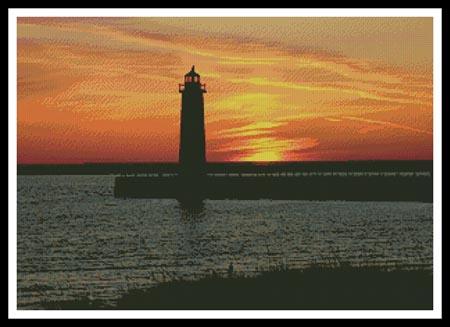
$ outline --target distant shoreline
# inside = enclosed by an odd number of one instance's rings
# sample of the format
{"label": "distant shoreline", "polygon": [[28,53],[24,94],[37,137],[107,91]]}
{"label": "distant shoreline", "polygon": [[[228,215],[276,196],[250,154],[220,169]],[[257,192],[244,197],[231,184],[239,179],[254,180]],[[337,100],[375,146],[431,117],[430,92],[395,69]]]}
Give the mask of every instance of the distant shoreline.
{"label": "distant shoreline", "polygon": [[[267,173],[310,172],[420,172],[433,172],[433,160],[364,160],[362,161],[315,161],[293,162],[210,162],[206,164],[206,173]],[[94,163],[72,164],[17,164],[17,175],[113,175],[136,174],[174,174],[178,172],[178,162],[155,162],[153,163]]]}

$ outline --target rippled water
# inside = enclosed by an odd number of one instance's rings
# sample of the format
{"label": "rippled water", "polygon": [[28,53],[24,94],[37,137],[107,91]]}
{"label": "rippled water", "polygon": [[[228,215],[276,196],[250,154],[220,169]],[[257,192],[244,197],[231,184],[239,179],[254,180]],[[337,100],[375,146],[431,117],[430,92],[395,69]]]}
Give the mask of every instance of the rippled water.
{"label": "rippled water", "polygon": [[114,180],[113,176],[18,176],[18,207],[17,224],[18,308],[40,308],[39,304],[46,301],[68,300],[87,296],[112,302],[129,289],[147,287],[159,282],[178,278],[193,279],[216,272],[224,272],[232,261],[235,271],[250,274],[278,265],[301,267],[316,263],[335,264],[340,261],[358,265],[393,265],[407,267],[419,264],[432,268],[432,204],[399,202],[269,201],[205,201],[202,206],[193,210],[181,207],[176,200],[134,199],[115,199],[112,194]]}

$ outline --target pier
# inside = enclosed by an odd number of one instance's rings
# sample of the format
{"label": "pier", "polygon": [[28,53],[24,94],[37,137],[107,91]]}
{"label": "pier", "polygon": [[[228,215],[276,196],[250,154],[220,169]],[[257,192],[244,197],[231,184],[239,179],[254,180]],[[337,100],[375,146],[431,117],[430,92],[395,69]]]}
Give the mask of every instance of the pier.
{"label": "pier", "polygon": [[119,176],[115,178],[114,196],[124,198],[175,198],[181,200],[212,199],[230,199],[249,200],[253,199],[294,200],[336,200],[359,201],[410,201],[433,202],[432,176],[426,173],[399,175],[392,176],[385,174],[378,175],[362,174],[364,175],[354,174],[347,175],[311,173],[305,174],[300,173],[292,175],[263,175],[251,176],[243,174],[239,176],[225,175],[226,176],[209,175],[200,180],[193,186],[189,187],[177,176],[148,177],[144,176]]}
{"label": "pier", "polygon": [[127,172],[115,177],[114,196],[121,198],[156,198],[197,199],[237,199],[244,200],[257,199],[336,200],[359,201],[410,201],[433,202],[433,166],[431,161],[345,161],[341,162],[301,162],[279,163],[206,163],[205,176],[188,182],[178,174],[176,164],[170,164],[165,167],[160,164],[150,165],[137,165],[121,171]]}

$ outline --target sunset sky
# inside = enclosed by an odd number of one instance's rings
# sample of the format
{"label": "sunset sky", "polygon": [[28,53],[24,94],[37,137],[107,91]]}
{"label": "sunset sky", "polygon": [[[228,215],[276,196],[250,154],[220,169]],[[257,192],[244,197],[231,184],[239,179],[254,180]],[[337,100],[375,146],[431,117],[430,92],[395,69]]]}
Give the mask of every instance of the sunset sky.
{"label": "sunset sky", "polygon": [[178,92],[178,85],[194,63],[208,91],[205,95],[205,122],[208,161],[271,161],[397,159],[432,159],[432,56],[432,18],[18,18],[18,163],[144,162],[178,160],[180,106],[181,96]]}

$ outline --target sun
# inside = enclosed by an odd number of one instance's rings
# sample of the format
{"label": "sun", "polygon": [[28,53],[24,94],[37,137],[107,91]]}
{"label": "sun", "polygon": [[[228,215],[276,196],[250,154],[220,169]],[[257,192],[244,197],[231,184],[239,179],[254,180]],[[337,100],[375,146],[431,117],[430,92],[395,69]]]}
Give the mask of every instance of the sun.
{"label": "sun", "polygon": [[278,151],[261,151],[263,152],[258,152],[244,157],[239,160],[242,161],[252,161],[256,162],[273,161],[279,161],[283,160],[283,155]]}

